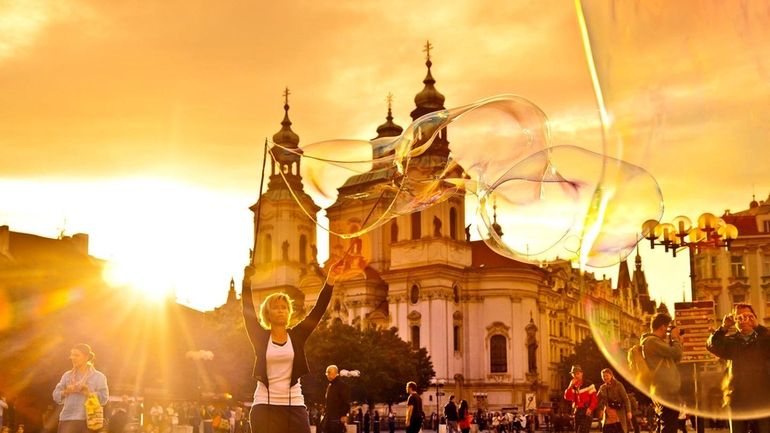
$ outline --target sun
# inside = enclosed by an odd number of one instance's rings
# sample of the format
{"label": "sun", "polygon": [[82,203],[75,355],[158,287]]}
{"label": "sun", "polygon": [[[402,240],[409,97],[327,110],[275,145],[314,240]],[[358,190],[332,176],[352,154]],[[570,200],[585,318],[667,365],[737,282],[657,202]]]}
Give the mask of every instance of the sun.
{"label": "sun", "polygon": [[145,299],[155,302],[161,302],[175,297],[174,282],[169,275],[168,269],[165,269],[162,262],[143,260],[134,260],[112,261],[107,263],[103,271],[103,278],[108,285],[118,288],[127,287]]}

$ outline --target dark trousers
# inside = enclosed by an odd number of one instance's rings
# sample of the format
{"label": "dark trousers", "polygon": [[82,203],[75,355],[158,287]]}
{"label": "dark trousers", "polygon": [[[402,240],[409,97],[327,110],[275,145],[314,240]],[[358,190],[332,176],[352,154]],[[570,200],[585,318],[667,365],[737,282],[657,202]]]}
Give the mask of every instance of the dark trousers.
{"label": "dark trousers", "polygon": [[339,419],[333,420],[335,419],[326,419],[324,422],[324,433],[345,433],[346,429],[345,425]]}
{"label": "dark trousers", "polygon": [[417,422],[412,422],[407,426],[406,431],[406,433],[419,433],[421,429],[421,423]]}
{"label": "dark trousers", "polygon": [[87,427],[86,420],[59,420],[58,433],[90,433]]}
{"label": "dark trousers", "polygon": [[307,409],[303,406],[283,406],[259,404],[252,406],[250,413],[251,433],[310,433],[310,429]]}
{"label": "dark trousers", "polygon": [[576,433],[589,433],[591,425],[592,419],[591,414],[587,414],[586,409],[582,409],[578,408],[575,413],[575,429]]}
{"label": "dark trousers", "polygon": [[602,427],[602,433],[624,433],[621,423],[617,423],[607,424]]}

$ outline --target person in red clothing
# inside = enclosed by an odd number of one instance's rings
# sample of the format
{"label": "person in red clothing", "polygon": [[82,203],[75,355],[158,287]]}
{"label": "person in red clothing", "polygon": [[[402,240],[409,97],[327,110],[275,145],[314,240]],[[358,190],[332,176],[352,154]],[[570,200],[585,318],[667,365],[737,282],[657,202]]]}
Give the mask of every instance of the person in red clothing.
{"label": "person in red clothing", "polygon": [[598,403],[596,387],[589,381],[584,379],[582,368],[578,365],[572,365],[570,372],[572,379],[564,394],[564,398],[572,403],[574,411],[574,421],[576,433],[589,433],[594,411]]}

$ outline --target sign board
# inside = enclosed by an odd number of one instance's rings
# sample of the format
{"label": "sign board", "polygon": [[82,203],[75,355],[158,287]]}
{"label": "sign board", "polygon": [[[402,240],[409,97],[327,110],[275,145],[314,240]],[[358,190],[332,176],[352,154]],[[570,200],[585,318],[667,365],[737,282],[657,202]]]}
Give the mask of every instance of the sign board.
{"label": "sign board", "polygon": [[526,412],[533,411],[537,410],[536,395],[535,393],[526,393],[525,396],[525,405],[524,409]]}
{"label": "sign board", "polygon": [[711,333],[718,325],[715,310],[715,305],[713,301],[697,301],[695,302],[683,302],[675,303],[675,313],[674,317],[676,326],[685,332],[681,339],[683,346],[683,350],[682,363],[709,362],[717,360],[717,357],[706,350],[706,342]]}

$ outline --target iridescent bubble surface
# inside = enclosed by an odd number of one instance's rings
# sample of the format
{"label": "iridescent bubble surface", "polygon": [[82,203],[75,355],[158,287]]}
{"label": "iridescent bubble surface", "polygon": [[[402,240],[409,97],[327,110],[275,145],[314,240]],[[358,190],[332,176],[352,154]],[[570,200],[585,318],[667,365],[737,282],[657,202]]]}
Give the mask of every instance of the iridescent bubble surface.
{"label": "iridescent bubble surface", "polygon": [[[756,146],[767,141],[766,102],[770,93],[770,25],[770,6],[765,2],[683,2],[601,1],[581,2],[576,1],[578,20],[584,30],[588,64],[594,73],[594,88],[603,120],[604,156],[647,168],[658,176],[684,180],[673,185],[691,192],[692,198],[702,198],[707,207],[709,192],[697,188],[700,177],[717,175],[721,166],[751,163]],[[751,393],[759,404],[737,403],[725,405],[729,389],[726,368],[727,360],[709,356],[705,349],[710,328],[716,328],[721,320],[712,313],[698,317],[703,329],[688,336],[684,362],[677,365],[681,387],[673,392],[668,385],[643,381],[628,368],[627,351],[649,328],[649,321],[638,328],[633,318],[650,319],[634,304],[621,302],[625,310],[619,311],[588,293],[584,293],[583,304],[597,344],[612,363],[613,368],[645,394],[686,413],[721,419],[746,419],[767,417],[770,413],[770,399],[760,400],[765,385],[737,391]],[[603,209],[597,204],[612,193],[610,185],[623,186],[611,178],[613,169],[604,172],[599,193],[590,206]],[[676,311],[669,306],[676,322],[685,324],[690,319],[685,310]],[[683,287],[657,287],[657,297],[664,290],[682,297]],[[656,38],[649,38],[650,29],[655,29]],[[599,236],[596,241],[601,246],[603,237]],[[608,248],[618,247],[609,241]],[[591,212],[593,219],[601,213]],[[755,376],[758,385],[763,378]]]}

